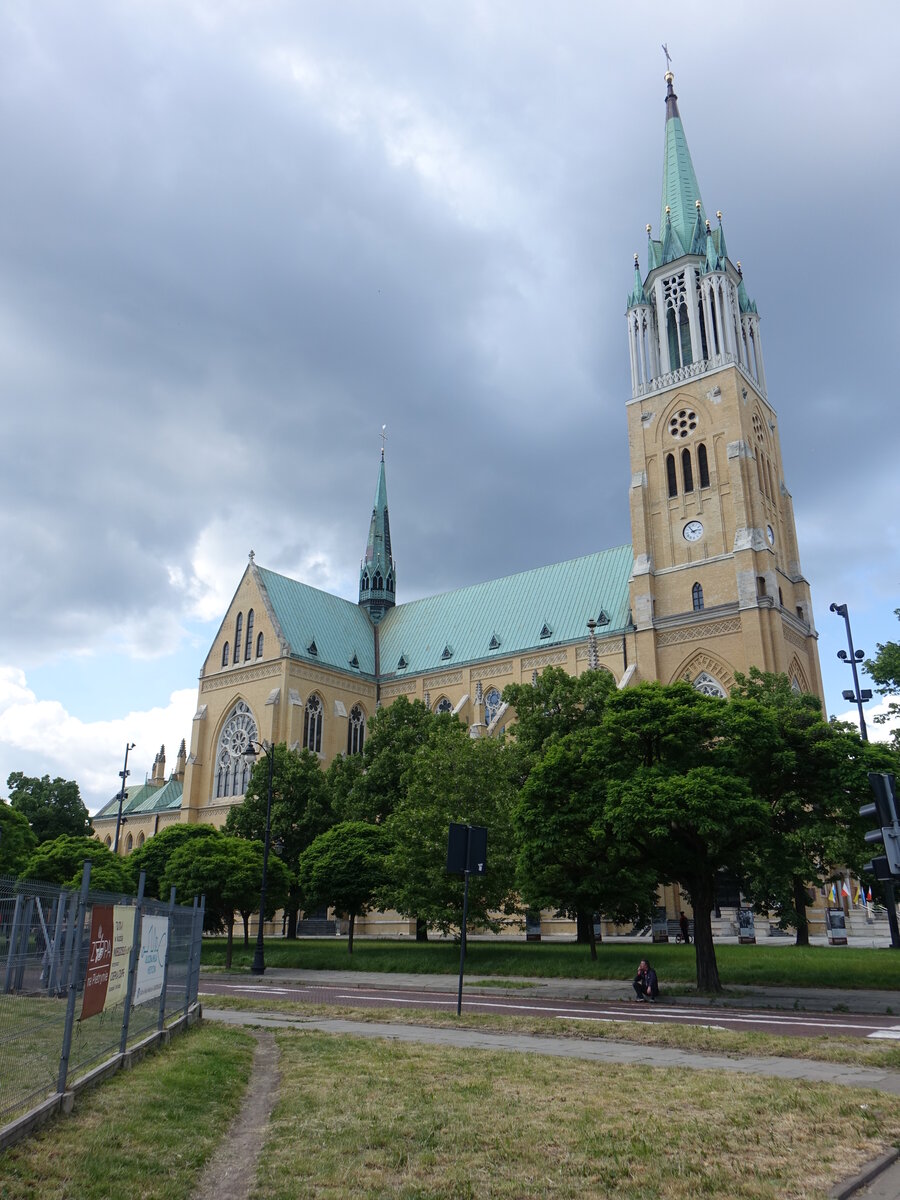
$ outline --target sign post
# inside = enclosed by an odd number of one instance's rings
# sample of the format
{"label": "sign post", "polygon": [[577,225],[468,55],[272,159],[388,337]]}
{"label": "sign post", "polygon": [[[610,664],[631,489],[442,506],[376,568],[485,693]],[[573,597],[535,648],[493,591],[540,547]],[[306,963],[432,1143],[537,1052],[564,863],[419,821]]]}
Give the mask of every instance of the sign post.
{"label": "sign post", "polygon": [[461,1010],[466,942],[469,882],[470,874],[484,875],[486,871],[486,851],[487,829],[483,827],[451,823],[448,836],[447,873],[464,875],[464,892],[461,931],[459,979],[458,986],[457,1015],[461,1015]]}

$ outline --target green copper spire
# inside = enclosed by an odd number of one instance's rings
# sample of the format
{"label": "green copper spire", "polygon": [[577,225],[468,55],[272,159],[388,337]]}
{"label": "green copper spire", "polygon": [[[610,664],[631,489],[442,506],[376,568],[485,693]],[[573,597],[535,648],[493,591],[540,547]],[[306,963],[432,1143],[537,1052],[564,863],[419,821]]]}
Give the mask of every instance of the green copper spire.
{"label": "green copper spire", "polygon": [[383,447],[365,555],[360,571],[359,604],[366,608],[373,622],[377,624],[382,618],[385,612],[395,604],[395,581],[396,575],[392,556]]}
{"label": "green copper spire", "polygon": [[668,247],[664,262],[691,251],[697,225],[702,231],[706,216],[677,104],[677,97],[673,88],[673,74],[667,71],[665,148],[660,226],[662,239]]}

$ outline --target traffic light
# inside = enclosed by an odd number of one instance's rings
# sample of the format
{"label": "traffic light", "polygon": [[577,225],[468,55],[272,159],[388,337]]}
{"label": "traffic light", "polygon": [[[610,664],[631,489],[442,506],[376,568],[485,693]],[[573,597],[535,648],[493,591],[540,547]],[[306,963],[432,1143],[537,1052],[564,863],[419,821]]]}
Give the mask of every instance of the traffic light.
{"label": "traffic light", "polygon": [[872,860],[865,869],[873,871],[879,879],[900,879],[900,812],[895,787],[895,776],[890,773],[868,772],[869,784],[875,796],[874,802],[860,806],[860,816],[877,818],[880,828],[868,831],[865,835],[865,842],[870,843],[884,842],[885,855]]}

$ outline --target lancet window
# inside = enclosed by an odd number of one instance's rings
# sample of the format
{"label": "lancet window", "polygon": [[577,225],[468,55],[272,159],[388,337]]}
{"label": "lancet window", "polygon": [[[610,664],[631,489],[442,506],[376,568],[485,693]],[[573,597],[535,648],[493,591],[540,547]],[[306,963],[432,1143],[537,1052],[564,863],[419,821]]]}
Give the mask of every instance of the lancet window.
{"label": "lancet window", "polygon": [[491,688],[484,694],[484,714],[485,724],[489,726],[493,723],[502,704],[501,693],[495,688]]}
{"label": "lancet window", "polygon": [[229,663],[230,648],[227,640],[224,644],[222,654],[222,667],[227,667]]}
{"label": "lancet window", "polygon": [[249,609],[247,616],[247,620],[246,635],[244,657],[245,661],[249,661],[252,655],[254,624],[254,609]]}
{"label": "lancet window", "polygon": [[365,734],[365,717],[361,706],[355,704],[351,709],[349,716],[348,728],[347,754],[362,754]]}
{"label": "lancet window", "polygon": [[309,698],[305,708],[303,746],[316,754],[321,753],[323,714],[323,703],[317,694],[313,693]]}
{"label": "lancet window", "polygon": [[703,591],[701,583],[697,582],[693,585],[692,592],[692,602],[694,611],[701,611],[704,607]]}

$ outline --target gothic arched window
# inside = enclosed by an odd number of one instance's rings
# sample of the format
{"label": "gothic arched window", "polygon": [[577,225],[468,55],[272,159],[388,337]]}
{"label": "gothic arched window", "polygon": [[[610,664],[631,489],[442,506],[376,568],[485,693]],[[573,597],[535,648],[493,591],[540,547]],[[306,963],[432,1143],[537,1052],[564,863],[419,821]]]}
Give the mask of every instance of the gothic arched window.
{"label": "gothic arched window", "polygon": [[380,572],[376,570],[373,577],[372,586],[373,590],[383,590],[384,586],[383,578]]}
{"label": "gothic arched window", "polygon": [[704,609],[703,590],[701,584],[697,582],[693,585],[692,592],[693,611],[700,611]]}
{"label": "gothic arched window", "polygon": [[697,449],[699,481],[701,488],[706,488],[710,486],[710,481],[707,452],[705,444],[700,443]]}
{"label": "gothic arched window", "polygon": [[434,711],[439,714],[448,713],[452,713],[453,709],[453,706],[450,700],[446,697],[441,697],[437,703]]}
{"label": "gothic arched window", "polygon": [[240,662],[241,647],[242,643],[243,619],[243,613],[238,613],[235,626],[234,649],[233,659],[235,664]]}
{"label": "gothic arched window", "polygon": [[264,647],[264,636],[263,632],[260,632],[257,637],[256,650],[256,657],[259,658],[263,657]]}
{"label": "gothic arched window", "polygon": [[678,496],[676,469],[674,455],[668,454],[666,457],[666,468],[668,496],[670,499]]}
{"label": "gothic arched window", "polygon": [[248,785],[254,757],[253,745],[258,739],[257,726],[248,705],[243,701],[238,701],[224,723],[219,739],[216,753],[215,798],[243,795]]}
{"label": "gothic arched window", "polygon": [[484,701],[485,723],[488,727],[492,724],[502,703],[501,694],[496,688],[491,688],[484,696]]}
{"label": "gothic arched window", "polygon": [[313,752],[319,754],[321,750],[323,715],[323,705],[321,700],[314,692],[309,698],[305,708],[303,746]]}
{"label": "gothic arched window", "polygon": [[689,450],[685,449],[682,452],[682,463],[683,485],[685,493],[692,492],[694,489],[692,467],[691,455]]}
{"label": "gothic arched window", "polygon": [[223,645],[222,660],[222,667],[227,667],[229,664],[229,651],[230,649],[228,640]]}
{"label": "gothic arched window", "polygon": [[250,660],[252,653],[253,643],[254,609],[249,609],[247,616],[247,620],[246,635],[244,657],[245,661]]}
{"label": "gothic arched window", "polygon": [[354,705],[349,713],[347,754],[355,754],[362,753],[365,734],[365,717],[360,705]]}

